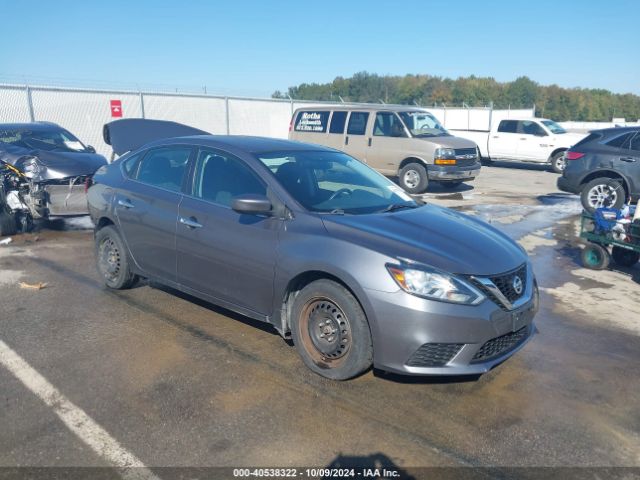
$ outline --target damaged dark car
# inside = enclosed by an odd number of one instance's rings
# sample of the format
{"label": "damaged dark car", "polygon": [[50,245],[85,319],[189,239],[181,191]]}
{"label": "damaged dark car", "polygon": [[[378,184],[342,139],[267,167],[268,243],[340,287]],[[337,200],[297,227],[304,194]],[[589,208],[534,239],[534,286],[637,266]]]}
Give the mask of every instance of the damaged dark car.
{"label": "damaged dark car", "polygon": [[58,216],[78,216],[88,214],[86,191],[96,170],[107,163],[105,158],[97,153],[93,147],[87,146],[69,132],[56,124],[47,122],[34,122],[19,124],[0,124],[0,235],[11,235],[19,231],[28,231],[32,229],[34,220]]}

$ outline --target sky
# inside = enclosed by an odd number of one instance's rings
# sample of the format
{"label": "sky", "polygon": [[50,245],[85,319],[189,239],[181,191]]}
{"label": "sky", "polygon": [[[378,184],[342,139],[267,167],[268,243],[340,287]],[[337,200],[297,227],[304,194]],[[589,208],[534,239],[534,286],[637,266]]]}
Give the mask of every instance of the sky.
{"label": "sky", "polygon": [[456,78],[473,74],[508,81],[524,75],[544,85],[555,83],[565,87],[605,88],[618,93],[640,93],[639,0],[555,0],[520,0],[322,1],[214,1],[173,0],[35,1],[0,0],[0,22],[4,46],[0,55],[0,82],[151,88],[188,90],[205,89],[212,94],[263,96],[302,83],[322,83],[359,72],[400,75],[418,73]]}

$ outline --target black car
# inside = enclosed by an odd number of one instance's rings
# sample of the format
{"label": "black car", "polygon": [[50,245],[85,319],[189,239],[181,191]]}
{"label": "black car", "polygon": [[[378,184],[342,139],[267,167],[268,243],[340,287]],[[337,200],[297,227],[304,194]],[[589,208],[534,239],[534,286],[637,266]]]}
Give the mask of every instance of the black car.
{"label": "black car", "polygon": [[636,201],[640,198],[640,127],[625,127],[596,130],[566,152],[566,167],[561,177],[558,178],[557,185],[560,190],[580,194],[583,207],[591,213],[597,208],[620,208],[627,200]]}
{"label": "black car", "polygon": [[0,235],[12,235],[18,230],[26,231],[30,229],[34,218],[46,218],[50,216],[67,216],[84,215],[88,213],[86,201],[86,187],[96,170],[107,163],[105,158],[97,153],[93,147],[85,145],[72,134],[58,125],[50,122],[35,122],[31,123],[0,124]]}

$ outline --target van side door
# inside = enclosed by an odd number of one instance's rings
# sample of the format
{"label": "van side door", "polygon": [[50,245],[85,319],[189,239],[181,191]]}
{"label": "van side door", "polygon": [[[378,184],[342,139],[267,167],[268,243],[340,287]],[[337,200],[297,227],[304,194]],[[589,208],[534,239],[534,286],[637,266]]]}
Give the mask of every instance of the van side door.
{"label": "van side door", "polygon": [[345,143],[342,150],[366,164],[370,135],[370,112],[364,111],[351,111],[348,119],[346,136],[344,137]]}
{"label": "van side door", "polygon": [[402,122],[396,113],[380,111],[375,113],[371,135],[367,138],[368,150],[366,154],[367,162],[371,167],[376,169],[382,173],[392,175],[397,174],[403,156],[402,153],[407,151],[407,134]]}

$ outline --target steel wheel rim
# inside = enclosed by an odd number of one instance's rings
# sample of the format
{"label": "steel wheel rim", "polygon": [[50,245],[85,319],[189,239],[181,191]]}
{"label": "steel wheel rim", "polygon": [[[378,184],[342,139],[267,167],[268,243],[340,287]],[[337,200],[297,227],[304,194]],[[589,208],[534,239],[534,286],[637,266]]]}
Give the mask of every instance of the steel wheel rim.
{"label": "steel wheel rim", "polygon": [[113,281],[117,279],[121,269],[121,262],[119,249],[111,237],[107,237],[99,244],[98,259],[98,264],[101,274],[109,281]]}
{"label": "steel wheel rim", "polygon": [[347,357],[352,345],[352,331],[349,320],[341,307],[333,301],[325,297],[316,297],[309,300],[303,308],[300,317],[300,333],[303,346],[314,362],[318,365],[329,368],[334,368],[342,364]]}
{"label": "steel wheel rim", "polygon": [[557,157],[555,161],[556,167],[559,171],[564,171],[564,170],[566,167],[566,159],[564,155]]}
{"label": "steel wheel rim", "polygon": [[589,204],[594,208],[605,208],[615,204],[616,203],[618,194],[616,189],[609,185],[605,184],[599,184],[592,187],[588,193]]}
{"label": "steel wheel rim", "polygon": [[588,264],[592,266],[600,264],[601,258],[600,252],[595,249],[589,249],[589,250],[586,255],[586,259]]}
{"label": "steel wheel rim", "polygon": [[403,180],[406,186],[407,185],[411,189],[415,188],[419,185],[420,181],[420,176],[418,172],[414,170],[408,170],[404,175]]}

